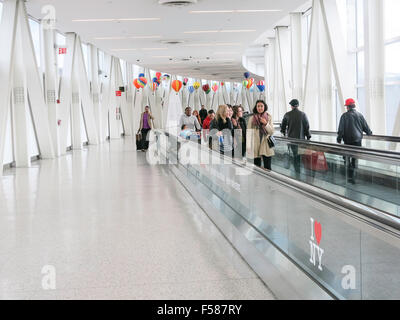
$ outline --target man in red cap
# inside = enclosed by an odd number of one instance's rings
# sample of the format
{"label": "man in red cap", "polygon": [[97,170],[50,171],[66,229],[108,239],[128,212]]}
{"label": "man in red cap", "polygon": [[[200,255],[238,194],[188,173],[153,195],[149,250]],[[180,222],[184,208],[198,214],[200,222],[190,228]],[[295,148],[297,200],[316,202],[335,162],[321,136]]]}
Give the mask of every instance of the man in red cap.
{"label": "man in red cap", "polygon": [[[338,133],[337,141],[340,145],[343,139],[345,145],[348,145],[360,147],[362,146],[363,133],[365,133],[369,136],[373,134],[369,127],[363,115],[355,110],[356,106],[356,103],[354,99],[347,99],[345,105],[347,108],[347,112],[342,115],[339,126]],[[348,182],[355,184],[354,176],[354,172],[357,164],[356,158],[352,158],[348,157],[346,160],[348,168]]]}

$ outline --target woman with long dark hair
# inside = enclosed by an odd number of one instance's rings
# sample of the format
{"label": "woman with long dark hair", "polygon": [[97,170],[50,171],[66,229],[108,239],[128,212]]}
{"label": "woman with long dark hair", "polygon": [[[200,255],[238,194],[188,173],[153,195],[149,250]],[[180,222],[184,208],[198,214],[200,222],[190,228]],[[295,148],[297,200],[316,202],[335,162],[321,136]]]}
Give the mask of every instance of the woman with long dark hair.
{"label": "woman with long dark hair", "polygon": [[[246,139],[247,125],[245,119],[244,120],[243,115],[244,109],[240,106],[234,106],[233,109],[233,115],[231,120],[233,125],[234,131],[234,136],[236,140],[237,138],[237,145],[235,149],[235,156],[238,157],[242,156],[242,158],[245,157],[246,151]],[[240,145],[242,147],[241,154],[237,150]]]}
{"label": "woman with long dark hair", "polygon": [[254,164],[260,168],[262,160],[265,169],[271,170],[272,156],[276,155],[275,154],[273,148],[269,148],[268,138],[274,134],[274,128],[271,114],[267,112],[268,108],[267,104],[262,100],[258,100],[253,110],[253,116],[249,120],[248,124],[247,137],[247,155],[250,159],[254,159]]}

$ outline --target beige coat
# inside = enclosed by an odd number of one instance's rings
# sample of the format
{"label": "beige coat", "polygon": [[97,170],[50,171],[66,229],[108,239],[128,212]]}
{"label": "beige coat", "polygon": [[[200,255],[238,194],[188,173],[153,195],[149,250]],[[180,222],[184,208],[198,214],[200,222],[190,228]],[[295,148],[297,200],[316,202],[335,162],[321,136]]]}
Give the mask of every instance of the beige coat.
{"label": "beige coat", "polygon": [[[154,129],[154,125],[153,122],[154,118],[150,112],[149,115],[148,122],[151,129]],[[140,122],[140,126],[139,131],[143,128],[143,121],[144,113],[142,113],[141,116]]]}
{"label": "beige coat", "polygon": [[248,124],[247,133],[246,138],[247,136],[247,148],[246,146],[247,156],[251,159],[259,158],[262,156],[271,157],[275,155],[275,153],[273,149],[269,147],[267,139],[274,134],[274,127],[272,119],[273,119],[271,114],[267,113],[269,120],[266,126],[266,130],[268,135],[263,137],[262,141],[260,141],[260,133],[258,128],[253,125],[253,117],[255,116],[250,117]]}

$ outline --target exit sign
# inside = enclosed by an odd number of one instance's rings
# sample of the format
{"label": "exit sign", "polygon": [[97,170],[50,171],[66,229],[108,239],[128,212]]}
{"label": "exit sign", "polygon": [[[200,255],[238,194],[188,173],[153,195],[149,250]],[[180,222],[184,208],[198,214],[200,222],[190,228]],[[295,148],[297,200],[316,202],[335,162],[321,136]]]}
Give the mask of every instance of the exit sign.
{"label": "exit sign", "polygon": [[121,91],[116,91],[116,95],[117,97],[121,97],[122,93]]}
{"label": "exit sign", "polygon": [[67,48],[59,48],[59,54],[61,55],[62,54],[66,54],[67,52]]}

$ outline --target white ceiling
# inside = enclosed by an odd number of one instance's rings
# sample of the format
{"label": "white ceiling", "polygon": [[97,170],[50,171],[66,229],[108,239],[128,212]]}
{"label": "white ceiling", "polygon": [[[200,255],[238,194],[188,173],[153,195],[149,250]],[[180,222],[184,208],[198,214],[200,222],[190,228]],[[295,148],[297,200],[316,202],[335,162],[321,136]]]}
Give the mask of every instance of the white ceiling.
{"label": "white ceiling", "polygon": [[[57,28],[63,32],[75,32],[79,34],[83,41],[93,44],[107,52],[135,64],[155,70],[168,73],[213,80],[228,80],[242,81],[245,70],[242,65],[242,57],[247,47],[289,13],[300,7],[307,0],[198,0],[197,4],[179,8],[166,7],[158,4],[158,0],[31,0],[27,2],[28,13],[39,19],[42,17],[41,10],[42,6],[50,4],[56,8]],[[279,9],[279,12],[237,13],[218,13],[194,14],[189,11],[212,10],[244,10]],[[76,22],[71,21],[77,19],[120,19],[122,18],[157,18],[161,20],[149,21]],[[197,31],[210,31],[212,30],[248,30],[252,32],[225,32],[196,34],[184,32]],[[172,45],[162,44],[163,40],[183,40],[184,44]],[[147,39],[128,39],[136,36],[159,36],[159,38]],[[126,39],[103,40],[97,39],[106,37],[125,37]],[[137,49],[130,51],[117,51],[113,49]]]}

